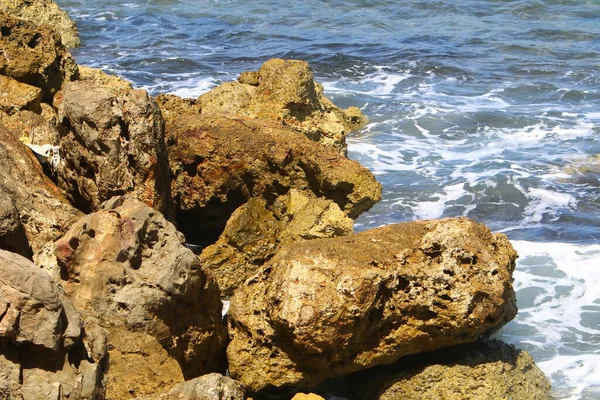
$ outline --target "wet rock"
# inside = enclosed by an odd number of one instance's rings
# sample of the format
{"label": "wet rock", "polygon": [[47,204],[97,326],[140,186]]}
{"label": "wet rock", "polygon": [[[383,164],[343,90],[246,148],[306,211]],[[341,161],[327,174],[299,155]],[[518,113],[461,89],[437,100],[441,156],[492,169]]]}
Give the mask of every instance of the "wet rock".
{"label": "wet rock", "polygon": [[64,82],[76,79],[78,72],[77,65],[72,57],[62,44],[58,33],[48,26],[40,25],[24,20],[6,12],[0,11],[0,46],[3,50],[4,57],[0,57],[0,75],[4,75],[26,84],[41,88],[43,101],[51,103],[53,95],[62,87]]}
{"label": "wet rock", "polygon": [[130,193],[145,203],[161,212],[171,219],[173,211],[170,195],[170,177],[164,138],[164,124],[160,111],[155,103],[144,90],[130,90],[126,82],[97,71],[84,70],[83,80],[67,83],[55,100],[59,120],[66,129],[61,133],[60,145],[64,163],[58,172],[58,185],[69,194],[71,200],[78,208],[87,212],[98,210],[101,203],[114,196]]}
{"label": "wet rock", "polygon": [[33,86],[21,83],[11,78],[1,75],[0,76],[0,113],[4,112],[8,114],[13,114],[22,110],[29,110],[37,112],[41,112],[41,89]]}
{"label": "wet rock", "polygon": [[227,352],[231,376],[253,391],[289,385],[310,387],[324,380],[381,364],[389,364],[404,356],[473,341],[498,329],[516,315],[515,295],[512,286],[512,275],[517,255],[504,235],[491,233],[486,227],[468,219],[444,219],[399,224],[338,238],[306,241],[284,247],[258,273],[235,292],[229,310],[229,330],[231,340]]}
{"label": "wet rock", "polygon": [[198,102],[204,113],[225,113],[276,121],[304,133],[310,139],[335,148],[345,155],[346,149],[345,134],[359,129],[367,120],[356,106],[348,112],[340,109],[323,95],[323,87],[314,81],[314,77],[307,62],[295,60],[270,59],[258,71],[242,73],[237,82],[227,82],[198,98]]}
{"label": "wet rock", "polygon": [[1,187],[0,189],[0,248],[12,252],[17,253],[25,257],[30,258],[32,254],[24,228],[21,223],[18,212],[13,201],[8,194],[7,195]]}
{"label": "wet rock", "polygon": [[178,384],[166,393],[156,394],[136,399],[139,400],[246,400],[245,391],[243,386],[230,378],[217,373],[212,373]]}
{"label": "wet rock", "polygon": [[81,44],[76,26],[74,22],[64,10],[60,9],[56,3],[50,0],[0,0],[0,9],[7,12],[11,15],[28,20],[38,25],[46,25],[56,30],[60,34],[63,44],[68,48],[78,47]]}
{"label": "wet rock", "polygon": [[133,199],[118,197],[106,203],[103,209],[80,219],[56,244],[55,251],[62,285],[75,306],[88,318],[93,317],[108,332],[109,364],[106,380],[106,397],[116,399],[139,396],[167,390],[179,381],[222,369],[226,330],[221,321],[221,304],[218,289],[211,279],[201,270],[197,257],[183,245],[183,237],[160,213]]}
{"label": "wet rock", "polygon": [[346,235],[352,233],[353,221],[344,214],[332,200],[318,199],[310,194],[291,189],[289,193],[277,199],[270,211],[264,200],[256,198],[251,199],[235,211],[227,223],[224,231],[217,242],[203,250],[200,257],[203,266],[216,280],[223,295],[230,296],[236,288],[252,275],[281,248],[283,244],[306,240]]}
{"label": "wet rock", "polygon": [[494,400],[517,399],[545,400],[550,398],[550,385],[543,373],[535,364],[529,353],[497,340],[489,340],[444,349],[425,355],[410,356],[391,366],[375,368],[355,377],[354,381],[360,383],[355,391],[357,399],[369,400],[413,399],[433,400],[442,398],[450,400],[475,399],[485,399]]}
{"label": "wet rock", "polygon": [[263,198],[267,204],[272,204],[276,198],[289,192],[292,188],[313,193],[317,197],[334,201],[345,214],[354,219],[378,201],[381,195],[381,186],[370,172],[359,164],[342,156],[335,150],[310,141],[304,135],[263,121],[207,115],[203,113],[197,117],[182,118],[181,125],[167,125],[169,156],[173,176],[172,195],[178,210],[177,220],[180,228],[192,243],[213,243],[221,233],[227,220],[236,209],[253,197]]}

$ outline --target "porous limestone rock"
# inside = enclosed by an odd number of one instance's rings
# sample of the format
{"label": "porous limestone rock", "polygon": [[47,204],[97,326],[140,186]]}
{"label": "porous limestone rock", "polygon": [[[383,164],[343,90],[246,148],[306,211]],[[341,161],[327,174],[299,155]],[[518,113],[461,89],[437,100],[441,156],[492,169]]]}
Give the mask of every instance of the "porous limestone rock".
{"label": "porous limestone rock", "polygon": [[257,271],[267,261],[272,257],[283,244],[298,241],[347,235],[353,232],[353,220],[347,217],[332,200],[318,199],[308,193],[304,193],[292,188],[289,193],[278,198],[269,210],[264,200],[256,198],[251,199],[234,212],[217,242],[203,250],[200,257],[203,266],[216,280],[223,295],[230,296],[236,288]]}
{"label": "porous limestone rock", "polygon": [[23,133],[7,129],[0,123],[0,189],[10,197],[18,213],[31,247],[34,253],[41,249],[44,245],[59,238],[81,214],[81,213],[71,206],[54,184],[43,172],[42,167],[32,151],[17,138]]}
{"label": "porous limestone rock", "polygon": [[243,400],[247,399],[244,387],[239,383],[230,378],[217,373],[211,373],[176,385],[169,391],[165,393],[159,393],[141,398],[135,400]]}
{"label": "porous limestone rock", "polygon": [[[47,144],[57,146],[60,144],[60,135],[52,118],[51,111],[46,108],[46,104],[43,105],[44,112],[41,114],[26,110],[17,112],[12,115],[0,113],[0,121],[4,126],[8,128],[13,132],[21,135],[19,138],[22,142],[41,146]],[[50,117],[50,121],[45,117]]]}
{"label": "porous limestone rock", "polygon": [[180,381],[221,369],[226,336],[226,329],[221,320],[221,301],[216,284],[202,271],[197,257],[183,245],[183,236],[159,213],[137,200],[117,196],[105,204],[103,209],[80,219],[55,245],[55,253],[62,285],[75,306],[88,318],[93,317],[108,331],[109,363],[106,379],[106,396],[113,399],[140,396],[167,390]]}
{"label": "porous limestone rock", "polygon": [[313,142],[300,133],[264,121],[203,114],[199,116],[183,118],[180,125],[168,124],[167,128],[169,159],[173,176],[172,195],[176,204],[178,225],[190,241],[196,243],[213,243],[221,233],[228,219],[236,209],[253,197],[263,198],[268,205],[292,188],[313,193],[317,197],[334,201],[346,215],[354,219],[378,201],[381,195],[381,186],[369,171],[356,162],[346,158],[333,149]]}
{"label": "porous limestone rock", "polygon": [[356,106],[348,111],[341,110],[323,95],[323,87],[314,81],[314,76],[307,62],[296,60],[271,59],[263,64],[258,71],[242,73],[237,82],[227,82],[199,97],[198,102],[204,113],[223,113],[276,121],[304,133],[309,138],[325,145],[333,147],[345,155],[346,149],[345,137],[347,133],[359,129],[367,120]]}
{"label": "porous limestone rock", "polygon": [[17,253],[25,257],[30,258],[32,254],[24,228],[19,218],[18,212],[11,197],[0,187],[0,248],[12,252]]}
{"label": "porous limestone rock", "polygon": [[188,117],[197,117],[201,112],[201,108],[197,102],[193,99],[182,98],[176,95],[170,94],[160,94],[155,99],[161,111],[167,127],[171,124],[179,125],[184,120]]}
{"label": "porous limestone rock", "polygon": [[19,82],[11,78],[1,75],[0,76],[0,113],[4,112],[10,114],[23,110],[29,110],[37,112],[41,112],[41,89],[36,87]]}
{"label": "porous limestone rock", "polygon": [[173,211],[170,195],[170,176],[164,137],[164,124],[160,111],[152,98],[143,90],[128,89],[126,82],[116,78],[112,79],[103,73],[86,70],[82,80],[67,83],[54,102],[60,122],[65,128],[61,133],[60,145],[64,163],[58,171],[58,183],[69,195],[72,202],[80,209],[86,211],[97,211],[101,203],[114,196],[130,193],[145,203],[161,212],[171,219]]}
{"label": "porous limestone rock", "polygon": [[0,0],[0,9],[6,11],[10,14],[30,21],[38,25],[46,25],[58,31],[61,36],[62,42],[67,48],[77,47],[81,44],[76,26],[74,22],[65,11],[61,9],[53,0]]}
{"label": "porous limestone rock", "polygon": [[236,290],[231,300],[228,322],[231,341],[227,349],[230,375],[253,391],[289,385],[310,387],[329,378],[336,377],[376,365],[393,363],[403,356],[473,341],[498,329],[516,315],[515,295],[512,285],[512,275],[517,255],[504,235],[491,233],[485,226],[464,218],[396,224],[344,237],[306,241],[285,246],[257,274]]}
{"label": "porous limestone rock", "polygon": [[78,72],[77,63],[61,43],[60,35],[48,26],[35,24],[0,10],[0,47],[3,51],[3,57],[0,57],[0,74],[10,77],[20,82],[41,88],[43,101],[50,103],[54,95],[62,86],[64,82],[76,79]]}
{"label": "porous limestone rock", "polygon": [[419,399],[426,400],[443,399],[452,400],[475,399],[500,400],[511,399],[546,400],[550,398],[550,385],[543,373],[535,364],[529,353],[497,340],[489,340],[442,349],[425,355],[421,354],[404,358],[397,363],[389,366],[375,368],[364,373],[358,373],[354,380],[359,383],[354,391],[357,399],[368,400]]}

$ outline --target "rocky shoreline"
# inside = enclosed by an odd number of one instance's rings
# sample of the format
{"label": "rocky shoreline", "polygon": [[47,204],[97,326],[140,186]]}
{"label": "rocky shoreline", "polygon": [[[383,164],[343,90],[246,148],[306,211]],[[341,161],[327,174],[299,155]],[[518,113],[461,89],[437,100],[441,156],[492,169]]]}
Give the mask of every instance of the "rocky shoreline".
{"label": "rocky shoreline", "polygon": [[[314,398],[329,379],[347,379],[349,398],[549,399],[550,384],[527,353],[488,337],[517,315],[512,279],[517,254],[504,235],[491,233],[487,227],[465,218],[404,223],[353,234],[353,221],[381,199],[381,186],[367,169],[346,157],[345,135],[360,128],[367,120],[356,107],[343,111],[326,98],[305,61],[275,59],[193,100],[162,94],[155,98],[119,78],[77,64],[67,49],[79,43],[74,23],[51,0],[0,0],[0,170],[0,397],[10,399],[179,399]],[[231,296],[231,307],[223,320],[221,298]]]}

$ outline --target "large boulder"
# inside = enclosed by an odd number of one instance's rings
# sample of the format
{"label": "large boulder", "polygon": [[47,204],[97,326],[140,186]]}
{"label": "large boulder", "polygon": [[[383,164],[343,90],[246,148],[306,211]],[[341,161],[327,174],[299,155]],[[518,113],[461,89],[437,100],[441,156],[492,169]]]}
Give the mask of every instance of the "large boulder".
{"label": "large boulder", "polygon": [[544,374],[535,364],[529,353],[497,340],[489,340],[442,349],[426,355],[409,356],[390,366],[375,368],[364,373],[358,373],[354,380],[358,385],[354,392],[356,399],[371,400],[418,399],[427,400],[444,399],[451,400],[474,399],[500,400],[511,399],[546,400],[550,398],[550,384]]}
{"label": "large boulder", "polygon": [[489,335],[514,317],[517,311],[512,283],[512,275],[517,255],[504,235],[491,233],[486,227],[471,220],[458,218],[397,224],[344,237],[306,241],[284,247],[261,270],[234,293],[229,310],[229,330],[231,340],[227,352],[231,376],[253,391],[289,385],[310,387],[324,380],[381,364],[389,364],[406,355],[474,341],[481,336]]}
{"label": "large boulder", "polygon": [[79,315],[69,300],[48,274],[26,259],[16,254],[0,250],[0,392],[4,398],[27,399],[95,399],[102,398],[102,360],[106,352],[99,348],[96,353],[88,352],[86,345],[89,341],[89,335],[84,336]]}
{"label": "large boulder", "polygon": [[4,11],[0,11],[0,47],[3,51],[3,57],[0,57],[0,75],[4,75],[26,84],[41,88],[43,101],[50,103],[54,95],[62,86],[64,82],[76,79],[78,72],[77,64],[61,42],[60,35],[48,26],[35,24],[17,17]]}
{"label": "large boulder", "polygon": [[223,113],[275,121],[302,132],[311,139],[328,146],[332,146],[342,153],[346,152],[345,137],[347,133],[358,129],[367,121],[358,108],[354,107],[344,112],[323,95],[323,87],[314,81],[314,76],[307,62],[296,60],[271,59],[263,64],[258,71],[242,73],[237,82],[227,82],[198,98],[198,103],[204,113]]}
{"label": "large boulder", "polygon": [[17,211],[33,252],[37,252],[46,244],[59,238],[81,214],[81,213],[71,206],[51,180],[44,173],[41,165],[32,151],[19,141],[18,136],[21,132],[9,130],[0,123],[0,190],[8,195]]}
{"label": "large boulder", "polygon": [[346,216],[333,201],[316,198],[309,193],[303,193],[291,188],[289,193],[278,198],[272,207],[268,208],[264,200],[257,198],[251,199],[233,213],[218,241],[204,249],[200,256],[201,264],[216,280],[223,295],[228,296],[248,278],[256,273],[264,263],[270,259],[284,244],[298,241],[347,235],[353,232],[353,220]]}
{"label": "large boulder", "polygon": [[230,378],[217,373],[211,373],[176,385],[172,389],[165,393],[158,393],[140,398],[135,400],[246,400],[245,388],[239,383]]}
{"label": "large boulder", "polygon": [[77,47],[81,44],[76,26],[73,21],[64,10],[62,10],[53,0],[0,0],[0,9],[6,11],[10,14],[30,21],[39,25],[46,25],[58,31],[61,36],[62,42],[67,48]]}
{"label": "large boulder", "polygon": [[145,90],[132,90],[126,82],[99,72],[93,73],[86,70],[81,80],[67,83],[55,100],[59,121],[65,129],[61,131],[60,146],[64,162],[58,170],[59,186],[68,193],[72,202],[80,209],[88,212],[98,210],[101,203],[115,196],[130,193],[145,203],[161,212],[171,219],[173,211],[170,193],[170,179],[167,155],[164,139],[164,123],[158,106]]}
{"label": "large boulder", "polygon": [[51,275],[58,278],[72,302],[87,318],[91,318],[108,331],[109,363],[106,379],[106,398],[119,399],[165,391],[178,382],[210,372],[221,370],[227,330],[221,320],[221,304],[219,291],[213,281],[202,271],[197,257],[183,245],[183,236],[159,213],[135,199],[117,197],[106,203],[103,209],[80,219],[55,245],[56,265],[45,264]]}
{"label": "large boulder", "polygon": [[316,196],[334,201],[345,214],[354,219],[378,201],[381,195],[381,186],[370,172],[359,164],[340,155],[335,149],[317,144],[300,133],[263,121],[204,114],[182,118],[181,122],[167,125],[169,159],[173,176],[172,193],[176,205],[178,225],[190,241],[197,243],[213,243],[221,233],[228,219],[236,209],[253,197],[263,198],[267,204],[272,204],[276,198],[287,193],[292,188],[312,193]]}

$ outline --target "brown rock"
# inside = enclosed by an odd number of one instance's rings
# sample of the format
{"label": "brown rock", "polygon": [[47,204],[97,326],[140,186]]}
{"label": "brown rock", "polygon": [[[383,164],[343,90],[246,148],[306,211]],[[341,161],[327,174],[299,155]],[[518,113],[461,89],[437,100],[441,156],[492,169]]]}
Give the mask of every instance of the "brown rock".
{"label": "brown rock", "polygon": [[0,9],[6,11],[10,14],[30,21],[38,25],[47,25],[58,31],[61,36],[63,44],[69,48],[77,47],[81,44],[76,26],[74,22],[64,10],[60,9],[56,3],[50,0],[0,0]]}
{"label": "brown rock", "polygon": [[0,76],[0,112],[4,112],[10,114],[23,110],[30,110],[36,112],[41,112],[41,89],[33,86],[21,83],[11,78],[1,75]]}
{"label": "brown rock", "polygon": [[348,113],[341,110],[323,95],[323,89],[321,85],[314,82],[314,77],[307,62],[293,60],[272,59],[268,61],[256,72],[242,73],[237,82],[228,82],[199,97],[198,102],[205,113],[225,113],[276,121],[304,133],[310,139],[335,148],[345,155],[346,149],[345,136],[349,132],[359,129],[367,120],[356,107]]}
{"label": "brown rock", "polygon": [[101,203],[116,195],[130,193],[148,205],[158,210],[171,219],[173,211],[170,195],[170,179],[167,156],[164,140],[164,124],[160,111],[155,103],[144,90],[128,90],[125,82],[117,78],[111,79],[104,74],[85,71],[84,80],[68,83],[55,100],[60,122],[69,129],[63,132],[60,142],[64,165],[58,171],[59,186],[67,191],[73,203],[84,211],[97,211]]}
{"label": "brown rock", "polygon": [[231,376],[254,391],[289,385],[309,387],[328,379],[380,364],[389,364],[403,356],[473,341],[498,329],[516,315],[515,295],[511,283],[517,255],[504,235],[491,233],[486,227],[467,219],[444,219],[399,224],[338,238],[313,240],[286,246],[271,259],[256,276],[250,279],[234,293],[229,310],[230,343],[227,350]]}
{"label": "brown rock", "polygon": [[77,65],[72,57],[61,43],[60,36],[48,26],[40,25],[39,26],[8,13],[0,11],[0,46],[3,50],[4,57],[0,57],[0,75],[4,75],[19,81],[42,89],[42,100],[49,103],[54,95],[62,86],[65,81],[74,80],[77,76]]}
{"label": "brown rock", "polygon": [[324,398],[318,395],[311,393],[307,394],[303,393],[298,393],[291,399],[294,400],[325,400]]}
{"label": "brown rock", "polygon": [[201,108],[195,100],[182,98],[178,96],[170,94],[160,94],[155,99],[162,112],[163,117],[167,126],[174,124],[178,125],[185,122],[186,117],[197,117],[201,112]]}
{"label": "brown rock", "polygon": [[263,264],[271,258],[283,244],[297,241],[346,235],[353,232],[353,220],[347,217],[331,200],[317,199],[310,195],[291,189],[289,193],[277,199],[272,211],[268,209],[264,200],[253,198],[235,211],[227,223],[224,231],[217,242],[201,251],[200,259],[203,266],[216,280],[222,293],[228,296],[248,278],[257,272]]}
{"label": "brown rock", "polygon": [[7,195],[0,186],[0,248],[12,252],[17,253],[25,257],[29,258],[32,256],[32,252],[28,242],[26,234],[19,218],[19,215],[13,201],[8,194]]}
{"label": "brown rock", "polygon": [[476,399],[502,400],[509,399],[546,400],[550,398],[550,383],[528,353],[512,346],[496,340],[489,340],[442,349],[427,355],[422,354],[408,357],[391,366],[375,368],[357,376],[354,381],[360,383],[355,391],[357,399],[372,400],[413,399],[432,400],[441,398],[451,400]]}
{"label": "brown rock", "polygon": [[230,378],[217,373],[212,373],[178,384],[166,393],[159,393],[141,398],[135,400],[244,400],[248,398],[245,395],[245,390],[243,386]]}
{"label": "brown rock", "polygon": [[189,240],[196,243],[212,243],[221,232],[232,213],[251,198],[261,197],[269,204],[292,188],[313,193],[317,197],[333,200],[347,216],[353,219],[368,209],[381,198],[381,186],[370,172],[359,164],[340,155],[334,149],[316,144],[297,132],[257,120],[237,119],[203,114],[199,117],[183,119],[184,126],[169,125],[169,157],[173,177],[172,194],[178,209],[177,220],[180,228]]}
{"label": "brown rock", "polygon": [[[42,115],[31,111],[20,111],[10,116],[0,112],[0,121],[4,126],[8,128],[13,132],[21,134],[20,139],[22,142],[36,145],[42,145],[49,144],[54,146],[58,146],[60,142],[60,136],[55,124],[44,117],[47,116],[52,118],[50,111],[46,109]],[[46,108],[46,103],[43,108]]]}
{"label": "brown rock", "polygon": [[110,200],[102,210],[82,218],[56,243],[55,252],[60,269],[61,283],[75,306],[89,317],[97,318],[98,324],[108,330],[109,364],[107,380],[107,398],[117,399],[168,390],[171,386],[179,381],[221,369],[226,332],[221,320],[221,303],[217,287],[202,271],[197,257],[183,245],[183,237],[161,214],[138,201],[121,197]]}

